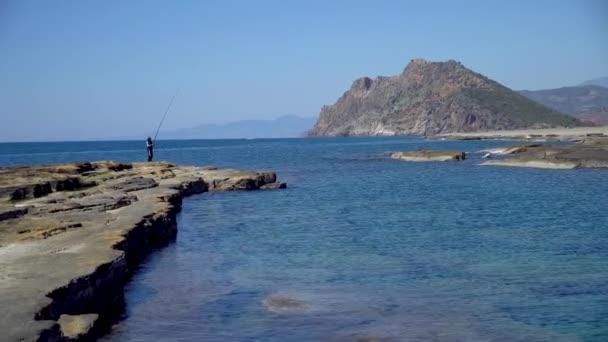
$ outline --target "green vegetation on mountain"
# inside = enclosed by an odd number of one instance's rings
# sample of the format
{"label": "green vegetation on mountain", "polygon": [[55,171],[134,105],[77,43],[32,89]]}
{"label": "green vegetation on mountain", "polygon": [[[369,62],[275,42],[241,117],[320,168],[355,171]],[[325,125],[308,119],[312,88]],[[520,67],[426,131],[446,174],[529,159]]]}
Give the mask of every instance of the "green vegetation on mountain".
{"label": "green vegetation on mountain", "polygon": [[391,77],[363,78],[355,80],[351,88],[340,97],[334,105],[323,107],[316,124],[308,134],[333,136],[348,135],[428,135],[453,132],[468,132],[484,130],[498,130],[532,128],[571,127],[585,125],[581,121],[548,108],[525,97],[476,72],[471,71],[458,62],[452,60],[445,62],[429,62],[419,58],[409,63],[402,74]]}
{"label": "green vegetation on mountain", "polygon": [[533,91],[520,91],[521,94],[548,107],[561,112],[572,115],[582,121],[603,125],[608,124],[608,88],[596,85],[582,85],[580,86],[566,87]]}
{"label": "green vegetation on mountain", "polygon": [[608,111],[608,88],[594,85],[586,85],[582,86],[564,87],[560,88],[531,91],[525,90],[518,93],[551,108],[563,113],[574,115],[586,113],[591,113]]}
{"label": "green vegetation on mountain", "polygon": [[552,126],[570,127],[579,125],[576,119],[546,107],[539,103],[522,96],[507,88],[499,85],[496,89],[491,90],[475,89],[465,89],[464,92],[468,94],[470,98],[474,99],[484,104],[487,108],[496,113],[510,113],[511,119],[526,126],[533,126],[542,123]]}

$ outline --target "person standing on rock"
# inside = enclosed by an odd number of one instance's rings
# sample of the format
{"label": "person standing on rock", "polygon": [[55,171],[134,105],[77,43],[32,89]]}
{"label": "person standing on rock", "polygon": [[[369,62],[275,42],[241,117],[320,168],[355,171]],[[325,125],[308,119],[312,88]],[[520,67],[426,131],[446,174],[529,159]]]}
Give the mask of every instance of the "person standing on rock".
{"label": "person standing on rock", "polygon": [[152,137],[148,137],[147,140],[147,148],[148,162],[151,162],[153,159],[153,153],[154,143],[151,138]]}

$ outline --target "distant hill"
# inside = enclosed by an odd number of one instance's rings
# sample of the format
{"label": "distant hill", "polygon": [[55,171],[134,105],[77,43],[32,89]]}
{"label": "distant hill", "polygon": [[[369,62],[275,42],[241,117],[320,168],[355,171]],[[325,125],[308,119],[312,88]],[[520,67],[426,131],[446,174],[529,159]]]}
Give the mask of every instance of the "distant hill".
{"label": "distant hill", "polygon": [[595,85],[586,85],[582,86],[575,86],[533,91],[520,91],[521,94],[548,107],[560,112],[572,115],[583,121],[590,122],[597,124],[608,124],[608,88]]}
{"label": "distant hill", "polygon": [[608,88],[608,77],[600,77],[602,78],[598,78],[586,81],[581,83],[580,85],[595,85],[604,87]]}
{"label": "distant hill", "polygon": [[608,110],[601,111],[603,112],[585,113],[577,114],[575,117],[581,121],[604,126],[604,125],[608,125]]}
{"label": "distant hill", "polygon": [[421,59],[411,61],[400,75],[389,77],[378,77],[374,79],[366,77],[355,80],[350,88],[332,106],[324,106],[315,125],[309,134],[314,136],[367,135],[425,135],[442,133],[508,129],[579,126],[583,123],[570,116],[559,113],[533,101],[484,76],[465,67],[460,63],[452,60],[445,62],[429,62]]}
{"label": "distant hill", "polygon": [[205,124],[190,128],[174,130],[174,131],[161,132],[160,136],[164,139],[227,139],[250,138],[282,138],[303,136],[306,131],[315,123],[315,117],[301,117],[289,115],[272,120],[248,120],[238,121],[222,124]]}
{"label": "distant hill", "polygon": [[608,88],[594,85],[586,85],[584,86],[575,86],[533,91],[524,90],[519,93],[531,99],[560,112],[572,115],[593,112],[604,109],[608,109]]}

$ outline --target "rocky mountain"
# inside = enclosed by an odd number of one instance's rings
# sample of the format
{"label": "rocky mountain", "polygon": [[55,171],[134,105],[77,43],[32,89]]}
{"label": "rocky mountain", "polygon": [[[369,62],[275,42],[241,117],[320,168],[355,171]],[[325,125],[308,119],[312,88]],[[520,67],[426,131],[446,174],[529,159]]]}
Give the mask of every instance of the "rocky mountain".
{"label": "rocky mountain", "polygon": [[608,88],[603,87],[596,85],[581,85],[583,86],[562,87],[562,88],[531,91],[526,90],[518,92],[521,94],[548,107],[560,112],[573,115],[580,120],[590,122],[597,124],[608,124]]}
{"label": "rocky mountain", "polygon": [[228,139],[251,138],[278,138],[299,137],[303,136],[306,132],[315,122],[315,118],[311,117],[300,117],[292,115],[287,115],[271,120],[246,120],[238,121],[222,124],[206,124],[197,126],[192,128],[188,128],[171,131],[161,132],[160,136],[164,139]]}
{"label": "rocky mountain", "polygon": [[400,75],[389,77],[378,77],[374,79],[366,77],[355,80],[350,88],[332,106],[323,106],[316,123],[308,135],[317,136],[379,135],[428,135],[442,133],[527,128],[560,127],[580,126],[584,124],[574,118],[557,112],[533,101],[482,75],[464,67],[461,63],[453,60],[445,62],[429,62],[422,59],[416,59],[411,61]]}

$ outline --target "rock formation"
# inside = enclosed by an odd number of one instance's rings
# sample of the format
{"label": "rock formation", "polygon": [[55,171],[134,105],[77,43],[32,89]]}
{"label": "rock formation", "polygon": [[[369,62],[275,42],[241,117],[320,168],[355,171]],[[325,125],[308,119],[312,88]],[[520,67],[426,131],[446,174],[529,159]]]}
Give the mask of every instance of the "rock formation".
{"label": "rock formation", "polygon": [[153,248],[161,246],[176,237],[176,216],[184,196],[209,191],[249,190],[285,188],[284,183],[277,183],[275,174],[193,167],[180,167],[167,163],[146,163],[124,164],[113,162],[97,162],[33,167],[0,168],[0,306],[3,310],[0,320],[1,341],[55,341],[88,340],[94,337],[98,328],[111,321],[121,303],[124,285],[141,261]]}
{"label": "rock formation", "polygon": [[482,150],[479,152],[501,155],[508,155],[520,153],[525,152],[531,149],[543,146],[542,144],[535,143],[537,144],[525,144],[523,145],[519,144],[496,148]]}
{"label": "rock formation", "polygon": [[492,130],[579,126],[583,124],[574,118],[554,111],[523,96],[482,75],[469,70],[460,63],[452,60],[445,62],[429,62],[417,58],[409,63],[402,74],[393,77],[361,78],[354,81],[351,88],[340,97],[334,105],[323,107],[315,125],[308,134],[312,136],[387,135],[428,135],[451,132],[465,132],[481,130]]}
{"label": "rock formation", "polygon": [[437,135],[432,137],[433,139],[446,140],[502,140],[506,139],[513,140],[521,140],[538,142],[541,141],[562,141],[577,142],[592,137],[608,137],[608,127],[601,127],[595,126],[593,127],[583,127],[555,129],[532,129],[522,130],[500,131],[471,132],[467,133],[449,133]]}
{"label": "rock formation", "polygon": [[401,152],[391,153],[391,158],[394,159],[409,161],[417,161],[415,162],[424,161],[460,161],[465,160],[465,152],[458,151],[454,151],[430,150],[417,150],[419,151]]}
{"label": "rock formation", "polygon": [[608,137],[590,137],[572,146],[554,146],[534,145],[522,146],[521,148],[509,147],[504,150],[510,152],[511,157],[505,159],[486,161],[482,165],[525,167],[559,169],[590,168],[608,168]]}

